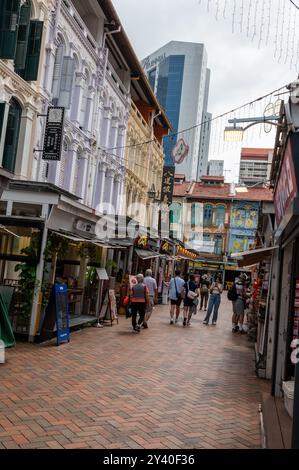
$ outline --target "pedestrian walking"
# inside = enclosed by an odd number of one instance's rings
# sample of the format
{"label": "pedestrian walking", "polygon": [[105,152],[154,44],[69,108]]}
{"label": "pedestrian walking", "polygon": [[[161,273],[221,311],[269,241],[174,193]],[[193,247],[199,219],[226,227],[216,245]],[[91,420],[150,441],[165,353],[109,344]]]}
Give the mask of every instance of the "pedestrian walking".
{"label": "pedestrian walking", "polygon": [[209,298],[209,294],[210,282],[208,281],[208,277],[206,274],[202,276],[200,283],[200,310],[202,310],[203,306],[205,311],[206,311]]}
{"label": "pedestrian walking", "polygon": [[[178,323],[180,312],[180,308],[184,295],[184,286],[185,282],[180,275],[181,274],[178,269],[175,273],[175,277],[172,278],[169,285],[169,298],[171,303],[170,314],[170,324]],[[176,317],[174,321],[174,313]]]}
{"label": "pedestrian walking", "polygon": [[143,328],[148,328],[148,322],[151,316],[153,311],[154,305],[158,303],[158,292],[157,283],[155,279],[153,278],[151,269],[148,269],[145,274],[144,283],[148,289],[149,295],[149,302],[146,307],[145,319],[144,320],[143,324]]}
{"label": "pedestrian walking", "polygon": [[[134,285],[131,290],[131,296],[132,318],[132,322],[133,332],[136,333],[140,332],[140,328],[144,321],[146,311],[146,307],[149,302],[149,292],[147,287],[144,282],[144,278],[143,274],[138,274],[136,277],[138,283]],[[138,324],[137,323],[137,315],[139,315]]]}
{"label": "pedestrian walking", "polygon": [[246,288],[247,274],[243,273],[236,277],[234,283],[232,290],[233,294],[232,301],[233,308],[232,325],[232,332],[237,333],[235,332],[245,333],[245,330],[243,328],[245,310],[246,302]]}
{"label": "pedestrian walking", "polygon": [[192,315],[196,310],[198,302],[199,293],[198,292],[198,287],[196,283],[195,282],[195,276],[192,274],[190,274],[187,282],[185,282],[184,288],[185,292],[184,303],[184,313],[183,326],[190,326],[191,324],[191,319]]}
{"label": "pedestrian walking", "polygon": [[218,277],[212,284],[210,288],[210,295],[207,313],[205,318],[203,322],[206,325],[210,324],[209,323],[210,317],[213,311],[212,325],[216,325],[217,323],[219,307],[221,302],[221,297],[223,290],[223,286],[222,281],[220,277]]}

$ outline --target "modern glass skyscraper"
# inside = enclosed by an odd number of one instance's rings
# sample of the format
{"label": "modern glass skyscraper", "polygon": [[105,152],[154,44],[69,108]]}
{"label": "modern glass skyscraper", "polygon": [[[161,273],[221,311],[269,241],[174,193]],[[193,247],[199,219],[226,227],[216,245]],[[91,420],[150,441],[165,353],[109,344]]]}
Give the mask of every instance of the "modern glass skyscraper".
{"label": "modern glass skyscraper", "polygon": [[[173,128],[174,132],[194,126],[194,124],[203,122],[212,117],[207,111],[210,79],[210,71],[207,67],[207,54],[203,44],[172,41],[143,60],[143,66],[148,76],[151,85],[159,101],[164,108]],[[207,124],[197,127],[174,138],[168,137],[164,139],[165,155],[165,165],[169,166],[174,165],[171,153],[176,141],[181,137],[189,146],[189,154],[182,163],[176,165],[176,172],[185,174],[187,180],[197,180],[203,175],[207,174],[208,157],[210,134],[210,126],[208,122]]]}

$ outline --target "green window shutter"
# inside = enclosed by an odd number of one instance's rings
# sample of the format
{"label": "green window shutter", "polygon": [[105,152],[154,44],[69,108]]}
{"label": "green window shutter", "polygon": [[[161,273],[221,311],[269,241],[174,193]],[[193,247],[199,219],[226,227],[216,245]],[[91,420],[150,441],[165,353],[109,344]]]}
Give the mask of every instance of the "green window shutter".
{"label": "green window shutter", "polygon": [[20,9],[20,0],[1,0],[0,3],[0,59],[14,59],[15,55],[18,28],[18,24]]}
{"label": "green window shutter", "polygon": [[17,45],[15,57],[15,69],[17,72],[22,70],[25,68],[27,51],[29,32],[30,23],[31,7],[30,1],[26,0],[28,1],[21,7],[17,39]]}
{"label": "green window shutter", "polygon": [[71,98],[73,86],[75,67],[75,60],[70,57],[64,57],[62,65],[62,69],[60,85],[60,92],[59,96],[58,105],[64,107],[68,110],[70,108]]}
{"label": "green window shutter", "polygon": [[3,103],[0,103],[0,141],[1,143],[2,131],[4,117],[5,107],[5,103],[1,102]]}
{"label": "green window shutter", "polygon": [[42,37],[43,27],[43,22],[34,20],[30,22],[30,25],[28,42],[26,62],[23,78],[28,81],[33,81],[37,80],[38,71],[39,65],[40,53]]}
{"label": "green window shutter", "polygon": [[9,171],[14,172],[18,146],[21,117],[22,110],[19,104],[15,100],[11,100],[8,116],[7,126],[5,140],[3,155],[3,167]]}

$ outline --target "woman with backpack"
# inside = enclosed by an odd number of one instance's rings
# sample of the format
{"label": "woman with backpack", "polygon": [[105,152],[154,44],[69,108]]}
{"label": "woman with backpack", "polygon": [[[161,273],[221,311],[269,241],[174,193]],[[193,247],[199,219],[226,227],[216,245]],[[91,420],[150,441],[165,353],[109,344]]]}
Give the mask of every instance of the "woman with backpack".
{"label": "woman with backpack", "polygon": [[188,276],[188,280],[185,283],[184,287],[185,291],[184,302],[184,315],[183,326],[190,326],[191,324],[191,319],[192,315],[196,309],[198,302],[199,293],[198,292],[198,287],[196,283],[195,282],[195,277],[192,273]]}
{"label": "woman with backpack", "polygon": [[201,311],[204,305],[204,311],[206,311],[209,298],[209,292],[210,282],[208,281],[208,277],[206,274],[202,276],[200,284],[200,309]]}
{"label": "woman with backpack", "polygon": [[[147,287],[144,283],[144,278],[143,274],[139,274],[136,276],[137,282],[132,288],[130,297],[132,312],[132,325],[134,333],[140,333],[141,325],[143,324],[146,311],[146,307],[149,303],[149,292]],[[139,313],[139,319],[137,325],[137,316]]]}

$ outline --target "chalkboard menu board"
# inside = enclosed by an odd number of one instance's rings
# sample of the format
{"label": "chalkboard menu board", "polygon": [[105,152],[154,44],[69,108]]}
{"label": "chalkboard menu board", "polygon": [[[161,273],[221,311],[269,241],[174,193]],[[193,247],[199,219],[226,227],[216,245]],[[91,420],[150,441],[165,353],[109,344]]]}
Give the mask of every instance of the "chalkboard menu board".
{"label": "chalkboard menu board", "polygon": [[68,299],[67,284],[55,284],[54,289],[55,294],[56,316],[57,338],[57,344],[58,346],[61,342],[68,341],[68,343],[70,339],[69,318]]}

